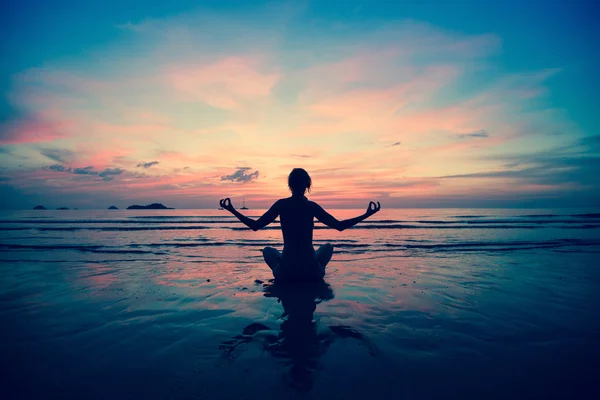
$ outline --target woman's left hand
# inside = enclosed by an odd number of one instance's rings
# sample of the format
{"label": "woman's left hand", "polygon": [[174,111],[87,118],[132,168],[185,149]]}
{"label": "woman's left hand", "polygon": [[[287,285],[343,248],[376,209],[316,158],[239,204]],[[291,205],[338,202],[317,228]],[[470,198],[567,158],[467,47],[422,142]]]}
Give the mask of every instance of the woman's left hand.
{"label": "woman's left hand", "polygon": [[230,212],[231,212],[235,209],[234,208],[231,202],[230,198],[224,198],[226,199],[221,199],[219,203],[221,207]]}

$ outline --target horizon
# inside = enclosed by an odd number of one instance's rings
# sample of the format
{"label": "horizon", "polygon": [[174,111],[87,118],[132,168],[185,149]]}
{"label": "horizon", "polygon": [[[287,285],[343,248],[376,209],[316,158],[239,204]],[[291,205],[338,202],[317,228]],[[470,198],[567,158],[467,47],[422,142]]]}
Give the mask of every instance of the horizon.
{"label": "horizon", "polygon": [[[169,207],[169,205],[163,204],[170,208],[164,209],[132,209],[128,210],[127,207],[134,205],[147,205],[145,204],[130,204],[122,207],[114,204],[103,208],[88,208],[70,207],[63,205],[53,205],[37,204],[29,208],[11,208],[0,209],[0,211],[130,211],[134,212],[145,211],[168,211],[191,210],[206,210],[225,211],[214,207],[186,208]],[[382,208],[382,210],[481,210],[581,210],[600,211],[600,207],[596,206],[574,207],[536,207],[532,206],[496,207],[429,207],[425,206],[421,207],[404,207],[398,206],[396,207],[390,207]],[[358,211],[365,210],[367,207],[331,207],[326,210],[333,211]],[[265,211],[269,208],[257,207],[250,207],[243,211],[250,217],[252,211]],[[47,210],[33,210],[37,206],[44,206]],[[117,209],[110,209],[108,208],[115,205]],[[231,214],[226,216],[234,218]],[[66,209],[60,209],[60,207],[66,207]]]}
{"label": "horizon", "polygon": [[600,137],[594,104],[599,80],[595,67],[600,62],[592,2],[564,2],[487,5],[477,1],[400,3],[349,1],[342,4],[307,2],[204,2],[201,7],[191,1],[106,1],[96,5],[64,0],[50,4],[34,0],[7,5],[0,20],[7,30],[0,47],[6,61],[0,67],[0,158],[0,210],[26,210],[38,205],[96,210],[119,204],[148,204],[158,201],[176,209],[216,209],[220,198],[230,197],[240,204],[244,196],[249,207],[262,210],[287,193],[287,175],[293,167],[304,167],[314,180],[312,199],[330,209],[365,209],[370,200],[381,202],[383,209],[520,209],[596,208],[600,201]]}

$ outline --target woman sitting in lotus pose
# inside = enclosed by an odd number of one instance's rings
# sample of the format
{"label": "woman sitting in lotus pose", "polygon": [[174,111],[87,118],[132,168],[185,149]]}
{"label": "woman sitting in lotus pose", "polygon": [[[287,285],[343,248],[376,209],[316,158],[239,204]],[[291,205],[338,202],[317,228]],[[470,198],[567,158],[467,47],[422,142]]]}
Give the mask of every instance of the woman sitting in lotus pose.
{"label": "woman sitting in lotus pose", "polygon": [[381,207],[379,203],[370,202],[366,212],[358,217],[340,221],[328,213],[318,204],[307,199],[304,195],[307,189],[310,193],[311,183],[311,178],[305,170],[300,168],[294,168],[288,178],[288,185],[292,193],[291,197],[276,201],[267,212],[256,221],[243,215],[233,207],[229,198],[220,200],[220,206],[233,214],[243,223],[255,232],[273,222],[279,215],[284,241],[283,253],[271,247],[263,248],[263,255],[266,262],[271,269],[276,280],[322,280],[325,274],[325,267],[332,257],[333,247],[330,243],[321,246],[316,252],[312,245],[314,222],[314,218],[331,228],[342,231],[355,225],[379,211]]}

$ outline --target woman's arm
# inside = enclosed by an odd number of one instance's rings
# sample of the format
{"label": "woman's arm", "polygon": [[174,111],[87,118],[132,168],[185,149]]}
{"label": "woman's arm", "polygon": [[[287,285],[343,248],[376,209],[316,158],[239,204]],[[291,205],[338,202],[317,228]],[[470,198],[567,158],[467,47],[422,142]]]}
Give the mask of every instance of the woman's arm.
{"label": "woman's arm", "polygon": [[315,216],[318,220],[331,228],[342,231],[355,225],[379,211],[381,207],[379,202],[375,203],[371,201],[365,213],[359,216],[341,221],[338,220],[330,214],[325,211],[321,206],[314,202],[315,208]]}
{"label": "woman's arm", "polygon": [[228,198],[220,200],[220,206],[230,212],[235,216],[243,223],[247,226],[254,231],[256,231],[266,226],[275,220],[275,219],[279,214],[279,201],[275,202],[268,211],[264,214],[256,221],[250,218],[245,216],[235,209],[232,204],[230,199]]}

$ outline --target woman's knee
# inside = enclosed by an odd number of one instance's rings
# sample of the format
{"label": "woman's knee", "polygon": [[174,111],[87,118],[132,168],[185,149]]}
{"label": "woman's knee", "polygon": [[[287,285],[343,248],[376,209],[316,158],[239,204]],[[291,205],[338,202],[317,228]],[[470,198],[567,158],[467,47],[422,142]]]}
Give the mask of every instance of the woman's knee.
{"label": "woman's knee", "polygon": [[267,246],[262,251],[262,253],[264,256],[277,253],[278,252],[275,248]]}
{"label": "woman's knee", "polygon": [[322,245],[320,249],[323,254],[332,254],[334,249],[333,245],[329,243],[325,243],[327,244]]}
{"label": "woman's knee", "polygon": [[267,262],[271,260],[274,260],[280,257],[280,254],[278,250],[272,247],[265,247],[262,251],[263,257]]}
{"label": "woman's knee", "polygon": [[317,254],[318,259],[322,267],[323,267],[324,269],[331,259],[333,254],[333,246],[329,243],[323,245],[318,249]]}

